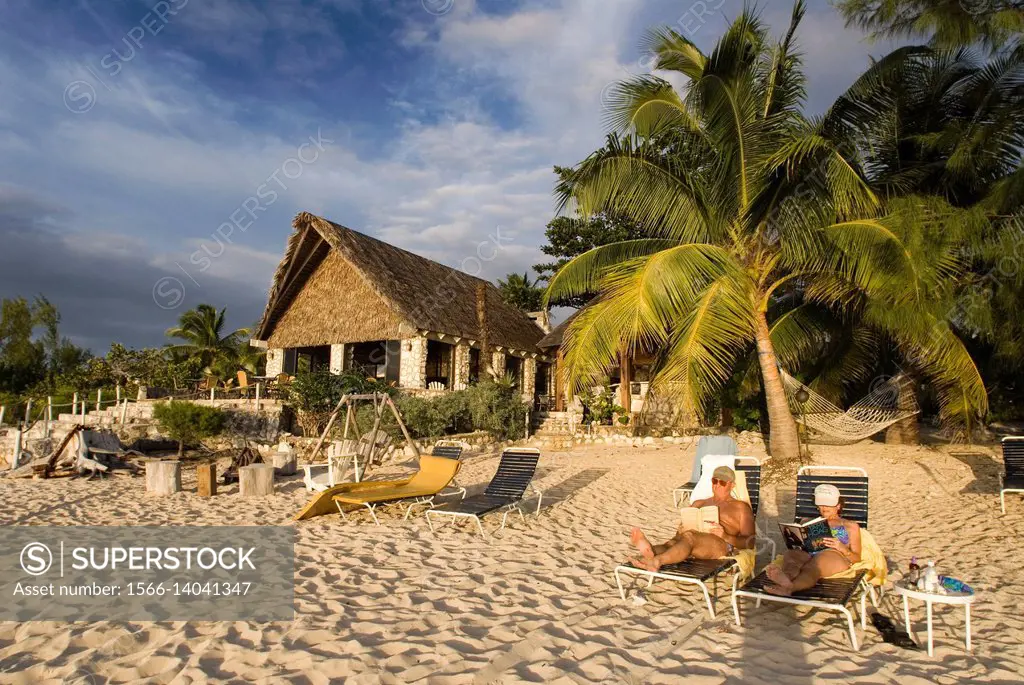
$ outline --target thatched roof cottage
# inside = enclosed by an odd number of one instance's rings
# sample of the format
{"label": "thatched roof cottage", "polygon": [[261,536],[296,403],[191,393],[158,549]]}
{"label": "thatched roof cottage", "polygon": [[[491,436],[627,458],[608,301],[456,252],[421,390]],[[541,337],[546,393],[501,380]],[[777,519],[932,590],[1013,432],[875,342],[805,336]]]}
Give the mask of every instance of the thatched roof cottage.
{"label": "thatched roof cottage", "polygon": [[306,212],[296,216],[284,256],[275,274],[264,313],[252,343],[267,349],[267,375],[325,369],[337,373],[347,369],[358,369],[409,391],[443,390],[464,387],[479,378],[489,360],[493,373],[511,376],[528,400],[548,393],[553,384],[549,357],[536,345],[547,332],[538,319],[504,303],[497,288],[490,283]]}

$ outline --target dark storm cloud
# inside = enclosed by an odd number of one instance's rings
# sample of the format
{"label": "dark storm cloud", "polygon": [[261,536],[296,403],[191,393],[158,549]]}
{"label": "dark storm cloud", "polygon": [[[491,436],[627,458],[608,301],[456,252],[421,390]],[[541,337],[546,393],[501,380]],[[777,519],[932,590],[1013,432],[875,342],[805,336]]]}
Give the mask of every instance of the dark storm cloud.
{"label": "dark storm cloud", "polygon": [[249,326],[259,317],[265,301],[265,292],[242,284],[207,276],[198,289],[182,272],[176,273],[151,266],[142,245],[129,240],[71,233],[63,226],[72,213],[50,200],[0,186],[0,298],[23,297],[31,299],[42,293],[57,306],[62,315],[61,332],[78,343],[101,355],[113,340],[131,346],[161,345],[166,342],[164,333],[182,311],[204,301],[228,309],[230,327]]}

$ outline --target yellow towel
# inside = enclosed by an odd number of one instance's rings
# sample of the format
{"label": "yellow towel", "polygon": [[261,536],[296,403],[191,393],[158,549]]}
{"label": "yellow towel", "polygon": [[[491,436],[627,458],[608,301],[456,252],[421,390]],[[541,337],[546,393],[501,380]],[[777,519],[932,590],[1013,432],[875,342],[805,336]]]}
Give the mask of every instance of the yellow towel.
{"label": "yellow towel", "polygon": [[[828,577],[833,579],[851,578],[861,571],[868,571],[864,579],[868,582],[879,587],[886,583],[888,568],[884,554],[871,534],[862,527],[861,532],[861,560],[840,573]],[[783,562],[783,556],[779,555],[772,561],[776,565],[781,566]]]}
{"label": "yellow towel", "polygon": [[735,560],[739,568],[739,582],[744,582],[753,577],[756,566],[756,551],[752,549],[743,549],[736,552],[733,556],[729,557]]}

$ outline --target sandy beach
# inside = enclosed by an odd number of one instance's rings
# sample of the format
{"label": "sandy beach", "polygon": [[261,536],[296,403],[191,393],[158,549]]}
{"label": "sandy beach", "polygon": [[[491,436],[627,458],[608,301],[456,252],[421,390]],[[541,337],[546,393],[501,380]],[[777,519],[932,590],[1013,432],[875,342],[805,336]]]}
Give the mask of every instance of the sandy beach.
{"label": "sandy beach", "polygon": [[[1010,495],[1005,516],[1000,515],[996,481],[1001,465],[996,446],[898,447],[867,443],[845,447],[814,447],[814,462],[863,466],[871,476],[871,530],[888,557],[904,568],[911,555],[936,560],[940,570],[968,581],[979,594],[973,610],[973,652],[965,652],[962,608],[936,607],[935,657],[886,645],[869,622],[860,652],[853,652],[839,614],[782,605],[743,603],[744,626],[735,627],[724,582],[720,588],[716,619],[708,619],[697,592],[656,583],[643,607],[619,599],[611,570],[628,554],[627,532],[632,524],[669,537],[679,517],[672,507],[671,487],[687,480],[695,446],[623,447],[599,446],[544,452],[537,478],[546,495],[540,516],[517,522],[487,542],[464,527],[431,534],[421,514],[406,522],[397,508],[384,515],[379,528],[363,513],[347,525],[335,514],[298,525],[295,571],[296,617],[292,623],[198,622],[0,623],[0,683],[198,683],[220,681],[315,683],[438,683],[587,682],[670,683],[686,677],[695,682],[797,683],[836,680],[879,683],[1019,682],[1024,668],[1024,619],[1017,607],[1024,580],[1024,555],[1016,532],[1024,527],[1024,500]],[[184,492],[156,503],[144,494],[143,479],[0,481],[2,525],[293,525],[289,518],[308,499],[300,477],[285,480],[274,497],[242,500],[232,485],[210,500],[196,496],[194,469],[184,469]],[[757,526],[778,539],[777,521],[793,518],[793,482],[765,486]],[[460,478],[473,492],[487,483],[497,463],[496,453],[469,455]],[[915,602],[911,608],[919,643],[924,641],[924,606]],[[899,624],[903,619],[896,595],[888,595],[882,609]],[[742,446],[741,453],[764,456],[760,446]],[[407,467],[396,464],[373,475],[379,478]],[[490,516],[487,528],[493,532],[499,521]]]}

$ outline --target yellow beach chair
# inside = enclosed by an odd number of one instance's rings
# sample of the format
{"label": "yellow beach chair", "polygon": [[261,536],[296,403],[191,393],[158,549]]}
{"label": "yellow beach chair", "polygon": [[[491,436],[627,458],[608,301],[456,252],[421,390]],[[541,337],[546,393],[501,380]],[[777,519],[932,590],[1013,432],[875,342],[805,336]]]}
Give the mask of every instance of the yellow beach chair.
{"label": "yellow beach chair", "polygon": [[[368,509],[375,522],[380,525],[375,513],[376,507],[397,503],[407,503],[406,519],[414,506],[420,504],[432,504],[433,498],[452,483],[461,465],[460,460],[424,454],[420,459],[419,470],[408,479],[389,481],[371,481],[338,484],[318,494],[296,515],[295,520],[303,520],[329,513],[336,508],[347,521],[346,507],[363,506]],[[465,490],[460,489],[464,497]]]}

